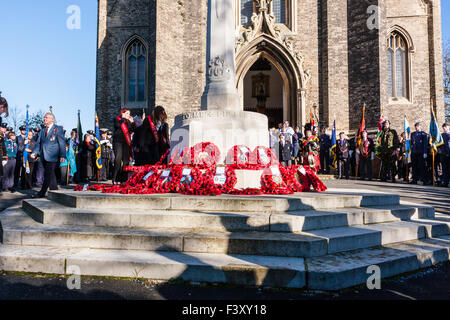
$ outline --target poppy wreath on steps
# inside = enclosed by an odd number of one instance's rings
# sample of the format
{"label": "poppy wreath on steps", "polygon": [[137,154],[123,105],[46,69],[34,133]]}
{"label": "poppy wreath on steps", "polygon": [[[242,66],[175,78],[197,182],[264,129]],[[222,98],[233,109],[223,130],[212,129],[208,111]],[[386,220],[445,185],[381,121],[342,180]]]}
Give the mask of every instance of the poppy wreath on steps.
{"label": "poppy wreath on steps", "polygon": [[202,172],[197,167],[193,167],[179,166],[174,177],[174,186],[172,190],[174,192],[191,195],[195,194],[201,189],[202,185]]}
{"label": "poppy wreath on steps", "polygon": [[249,167],[250,163],[250,159],[251,151],[247,146],[241,145],[235,145],[228,151],[226,159],[226,164],[230,166],[235,169],[244,169]]}
{"label": "poppy wreath on steps", "polygon": [[[173,188],[174,177],[174,171],[173,173],[174,168],[167,168],[169,169],[164,169],[160,172],[159,172],[157,177],[152,186],[155,193],[166,193],[170,192]],[[175,175],[176,173],[176,168],[175,170]]]}
{"label": "poppy wreath on steps", "polygon": [[306,166],[296,165],[298,166],[290,166],[296,169],[292,174],[292,178],[297,180],[297,181],[301,186],[300,192],[307,192],[311,191],[311,185],[314,191],[323,192],[327,190],[326,186],[323,183],[318,177],[314,170]]}
{"label": "poppy wreath on steps", "polygon": [[210,195],[217,195],[229,193],[232,189],[233,190],[237,182],[235,170],[232,166],[219,166],[221,165],[211,167],[206,170],[203,175],[203,186],[204,192]]}
{"label": "poppy wreath on steps", "polygon": [[299,179],[296,178],[296,174],[300,174],[301,173],[297,171],[303,166],[291,166],[287,167],[281,165],[280,167],[280,171],[284,181],[289,189],[294,192],[301,192],[303,187]]}
{"label": "poppy wreath on steps", "polygon": [[[293,192],[287,185],[283,179],[281,172],[282,169],[280,164],[276,166],[272,166],[264,169],[261,178],[261,191],[265,194],[292,194]],[[274,172],[275,170],[275,174],[273,174]]]}
{"label": "poppy wreath on steps", "polygon": [[250,159],[250,166],[256,169],[260,169],[265,168],[271,165],[277,165],[280,163],[279,162],[276,155],[272,149],[262,146],[258,146],[251,152]]}
{"label": "poppy wreath on steps", "polygon": [[185,153],[182,158],[184,164],[191,165],[199,168],[200,169],[206,169],[217,164],[220,160],[220,151],[216,145],[212,143],[208,142],[202,142],[204,143],[199,143],[190,148],[190,152]]}

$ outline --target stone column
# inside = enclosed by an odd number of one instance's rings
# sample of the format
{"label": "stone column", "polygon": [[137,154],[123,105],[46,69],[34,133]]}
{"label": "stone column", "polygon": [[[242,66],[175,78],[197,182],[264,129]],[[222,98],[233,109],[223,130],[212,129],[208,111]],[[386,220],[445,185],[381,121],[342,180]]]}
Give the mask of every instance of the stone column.
{"label": "stone column", "polygon": [[202,110],[221,110],[240,111],[242,110],[236,85],[235,66],[235,35],[234,24],[235,0],[209,0],[208,7],[207,52],[206,56],[207,62],[207,73],[206,86],[202,98]]}
{"label": "stone column", "polygon": [[202,98],[201,111],[188,112],[176,116],[171,136],[171,152],[202,142],[213,142],[221,152],[220,162],[224,163],[228,151],[235,145],[244,145],[253,150],[257,146],[269,146],[268,125],[268,120],[266,115],[254,112],[243,111],[240,101],[236,83],[234,47],[235,49],[234,10],[234,0],[209,0],[208,8],[207,47],[206,61],[208,70],[205,89]]}

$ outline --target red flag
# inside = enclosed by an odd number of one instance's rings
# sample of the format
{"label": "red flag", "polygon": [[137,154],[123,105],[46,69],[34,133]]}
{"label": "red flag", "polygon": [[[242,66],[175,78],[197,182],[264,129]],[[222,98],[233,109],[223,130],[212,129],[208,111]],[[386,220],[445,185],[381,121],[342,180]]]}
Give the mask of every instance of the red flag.
{"label": "red flag", "polygon": [[357,146],[359,147],[361,143],[362,139],[362,132],[366,129],[365,118],[365,105],[364,103],[362,117],[358,131],[357,138]]}

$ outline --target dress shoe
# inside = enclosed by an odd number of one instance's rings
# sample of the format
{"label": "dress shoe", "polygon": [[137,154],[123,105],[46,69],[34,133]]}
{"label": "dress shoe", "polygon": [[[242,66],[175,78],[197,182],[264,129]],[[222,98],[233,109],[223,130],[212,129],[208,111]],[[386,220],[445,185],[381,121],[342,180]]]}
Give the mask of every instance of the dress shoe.
{"label": "dress shoe", "polygon": [[45,198],[45,195],[42,195],[38,193],[39,194],[34,194],[30,197],[34,199]]}

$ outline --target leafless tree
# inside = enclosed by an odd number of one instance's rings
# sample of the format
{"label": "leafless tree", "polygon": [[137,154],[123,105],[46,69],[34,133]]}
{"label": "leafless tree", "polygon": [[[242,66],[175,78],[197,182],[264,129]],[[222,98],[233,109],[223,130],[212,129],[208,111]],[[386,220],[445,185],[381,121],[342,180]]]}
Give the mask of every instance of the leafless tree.
{"label": "leafless tree", "polygon": [[15,132],[17,132],[19,127],[24,124],[25,120],[25,118],[21,109],[16,105],[13,105],[15,106],[9,108],[9,117],[5,118],[5,119],[9,126],[11,126]]}

